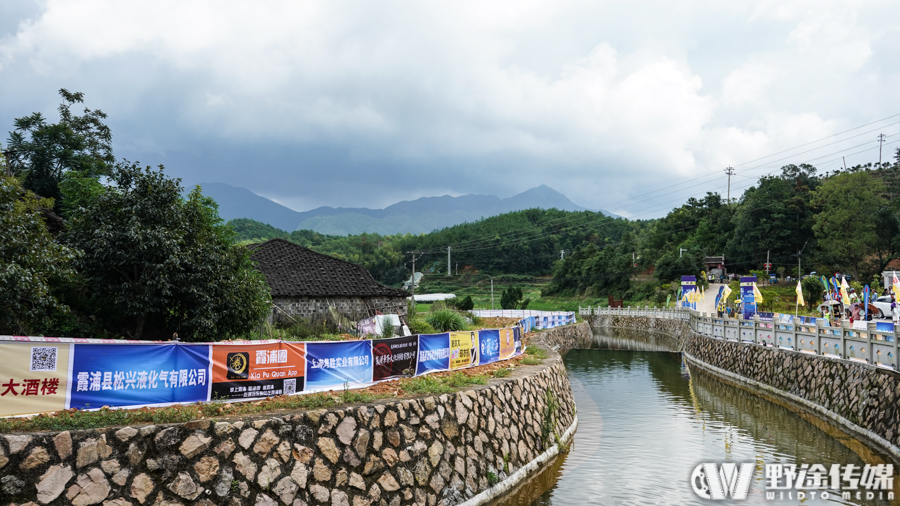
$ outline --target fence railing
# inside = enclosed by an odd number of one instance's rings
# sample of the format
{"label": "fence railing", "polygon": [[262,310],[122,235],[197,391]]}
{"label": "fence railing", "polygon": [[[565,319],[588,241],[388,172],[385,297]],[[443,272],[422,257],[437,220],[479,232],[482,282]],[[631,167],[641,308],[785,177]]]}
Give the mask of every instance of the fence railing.
{"label": "fence railing", "polygon": [[695,332],[712,338],[772,347],[777,349],[816,355],[838,360],[866,363],[892,370],[900,370],[898,366],[900,327],[888,322],[856,322],[852,327],[849,320],[841,320],[839,326],[831,326],[826,319],[777,314],[772,318],[761,318],[755,314],[753,319],[733,318],[721,318],[685,308],[659,308],[646,306],[633,308],[579,307],[579,315],[584,316],[594,315],[639,316],[687,321]]}

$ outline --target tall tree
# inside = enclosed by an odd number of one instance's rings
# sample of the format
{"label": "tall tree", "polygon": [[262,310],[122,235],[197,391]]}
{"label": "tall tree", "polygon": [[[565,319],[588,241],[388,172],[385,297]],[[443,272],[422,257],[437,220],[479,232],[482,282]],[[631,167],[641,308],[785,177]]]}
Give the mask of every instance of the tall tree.
{"label": "tall tree", "polygon": [[852,267],[854,276],[859,279],[860,268],[866,258],[876,250],[877,238],[878,211],[887,204],[881,195],[885,189],[884,184],[876,179],[867,171],[843,173],[826,179],[814,193],[812,203],[818,210],[812,227],[821,248],[830,253],[836,264]]}
{"label": "tall tree", "polygon": [[58,210],[61,204],[59,185],[65,173],[74,171],[91,176],[107,175],[114,162],[111,144],[111,132],[104,122],[107,115],[100,110],[85,109],[83,115],[73,114],[72,107],[83,102],[84,94],[61,89],[59,93],[64,101],[59,107],[59,122],[50,124],[40,112],[14,120],[14,131],[8,135],[8,162],[13,174],[25,176],[24,187],[43,197],[53,198]]}
{"label": "tall tree", "polygon": [[239,335],[253,329],[267,313],[269,296],[265,281],[253,268],[246,248],[232,244],[230,228],[221,225],[214,202],[196,189],[184,200],[179,180],[167,178],[161,170],[142,169],[138,164],[122,163],[114,170],[111,177],[113,185],[92,199],[83,198],[83,205],[72,211],[68,230],[62,237],[66,243],[85,252],[76,264],[87,282],[88,292],[126,319],[120,324],[129,326],[128,333],[138,340],[149,333],[151,339],[167,336],[176,331],[187,340],[219,340],[231,335]]}
{"label": "tall tree", "polygon": [[40,199],[33,193],[24,189],[16,178],[0,172],[0,333],[26,335],[34,332],[41,333],[51,319],[67,312],[68,308],[57,298],[52,289],[57,282],[75,275],[71,265],[79,253],[75,250],[56,243],[44,223],[43,211],[52,207],[51,199]]}

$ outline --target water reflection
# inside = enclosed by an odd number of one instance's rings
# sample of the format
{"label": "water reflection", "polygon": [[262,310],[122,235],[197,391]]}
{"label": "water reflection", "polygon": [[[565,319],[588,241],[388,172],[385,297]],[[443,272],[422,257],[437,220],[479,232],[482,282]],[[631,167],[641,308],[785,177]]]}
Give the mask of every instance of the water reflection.
{"label": "water reflection", "polygon": [[598,349],[644,351],[678,351],[678,341],[666,334],[625,329],[596,329],[593,336],[593,347]]}
{"label": "water reflection", "polygon": [[[728,501],[703,501],[694,494],[688,482],[692,469],[701,462],[756,462],[759,467],[748,499],[736,504],[792,504],[798,501],[766,501],[761,463],[855,464],[882,463],[882,458],[863,449],[857,441],[810,416],[760,398],[695,371],[691,377],[684,376],[680,353],[621,350],[634,337],[635,348],[669,347],[664,336],[642,333],[615,331],[596,336],[595,344],[617,349],[573,350],[565,358],[580,420],[571,452],[558,460],[516,494],[502,500],[500,504],[523,505],[638,504],[728,504]],[[825,502],[818,499],[812,504],[845,504],[839,499]],[[851,502],[847,504],[887,504],[883,501]]]}

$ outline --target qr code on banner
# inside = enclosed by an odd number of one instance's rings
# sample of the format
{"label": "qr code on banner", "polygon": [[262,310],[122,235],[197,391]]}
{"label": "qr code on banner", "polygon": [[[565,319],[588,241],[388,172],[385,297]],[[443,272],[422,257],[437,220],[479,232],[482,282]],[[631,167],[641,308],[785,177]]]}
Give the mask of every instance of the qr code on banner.
{"label": "qr code on banner", "polygon": [[292,395],[296,393],[296,378],[291,379],[285,379],[283,386],[283,395]]}
{"label": "qr code on banner", "polygon": [[57,371],[57,347],[31,347],[31,358],[30,371]]}

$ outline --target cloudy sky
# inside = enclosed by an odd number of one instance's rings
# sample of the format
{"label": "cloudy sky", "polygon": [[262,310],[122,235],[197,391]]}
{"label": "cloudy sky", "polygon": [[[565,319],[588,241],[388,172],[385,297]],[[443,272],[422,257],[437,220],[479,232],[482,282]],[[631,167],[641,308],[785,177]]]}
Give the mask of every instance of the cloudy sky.
{"label": "cloudy sky", "polygon": [[86,93],[86,106],[108,113],[117,156],[165,167],[187,184],[222,182],[246,188],[301,211],[322,205],[376,208],[423,196],[475,193],[509,196],[545,183],[581,205],[639,218],[660,216],[689,196],[725,190],[724,166],[736,166],[733,195],[784,163],[812,162],[824,170],[878,160],[877,134],[885,133],[885,159],[900,146],[900,6],[890,1],[646,1],[638,2],[528,1],[285,2],[56,0],[38,2],[7,0],[0,2],[0,119],[4,141],[14,118],[40,110],[55,119],[59,88]]}

